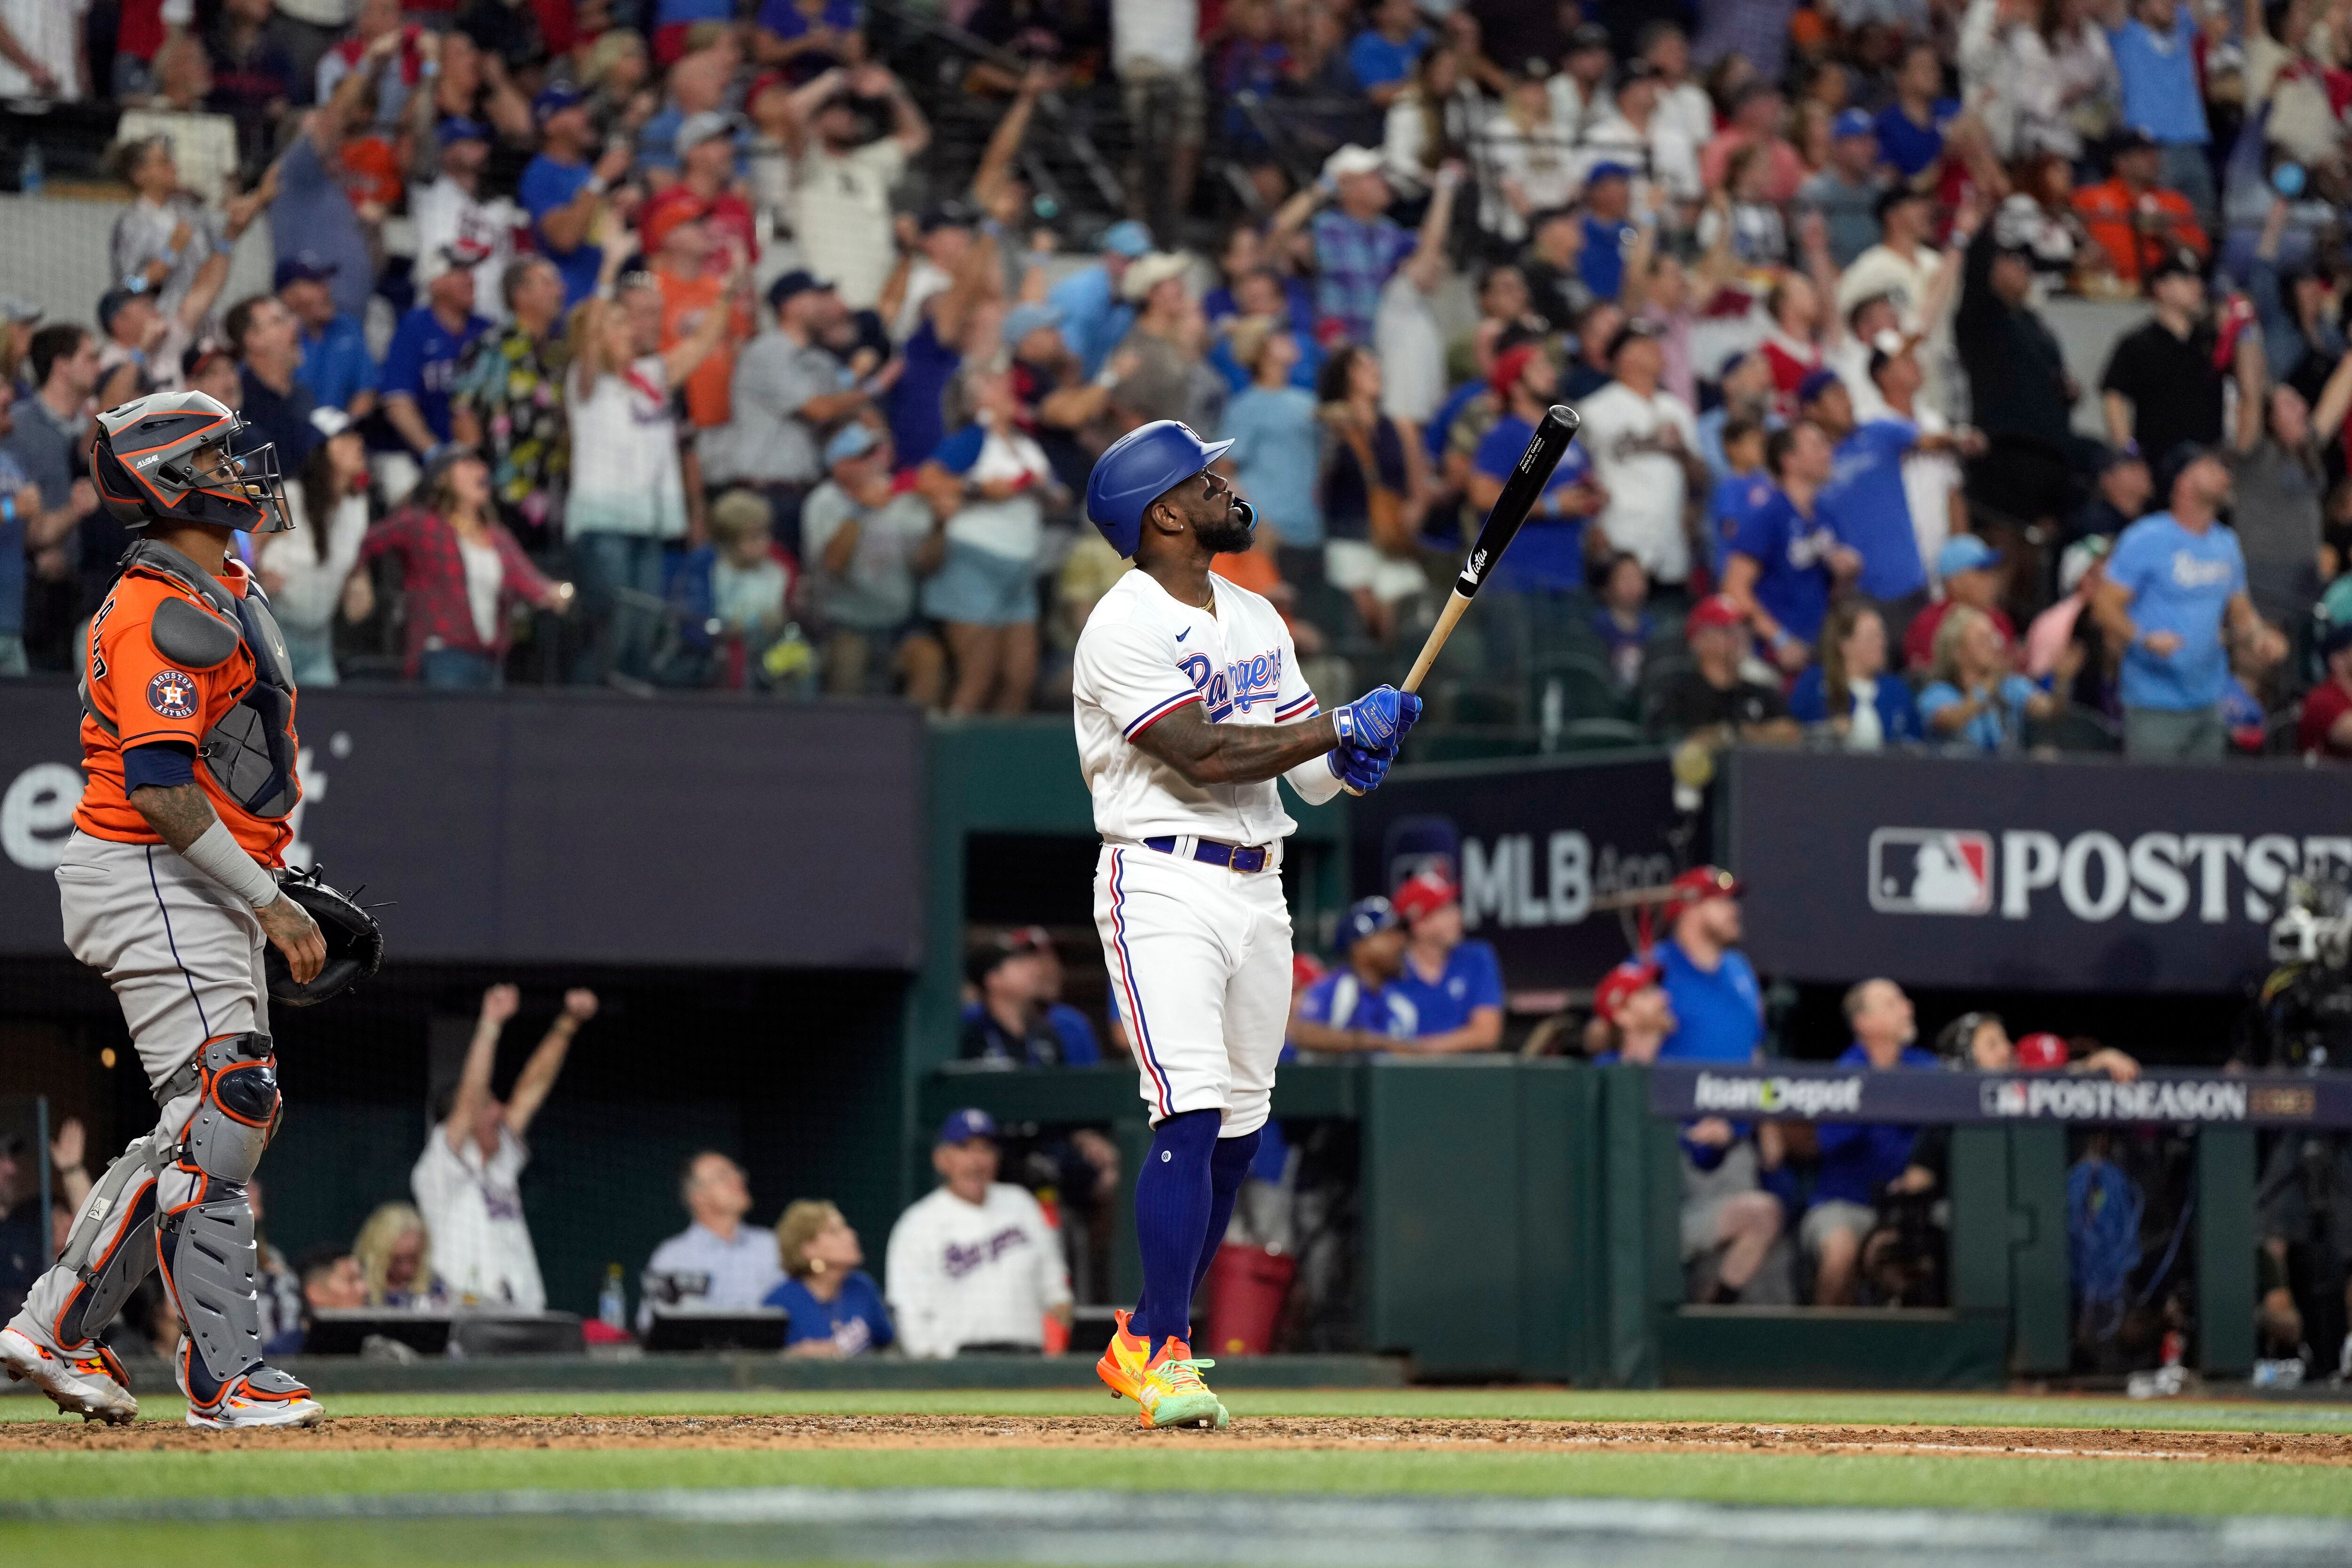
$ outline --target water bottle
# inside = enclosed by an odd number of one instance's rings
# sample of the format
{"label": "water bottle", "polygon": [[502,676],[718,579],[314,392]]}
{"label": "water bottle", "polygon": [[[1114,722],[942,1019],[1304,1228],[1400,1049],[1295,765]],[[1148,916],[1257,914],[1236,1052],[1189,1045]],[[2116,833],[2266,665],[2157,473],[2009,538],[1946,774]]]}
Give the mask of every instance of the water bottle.
{"label": "water bottle", "polygon": [[625,1305],[623,1268],[618,1262],[608,1264],[603,1287],[598,1298],[598,1318],[606,1326],[617,1331],[625,1331]]}
{"label": "water bottle", "polygon": [[21,157],[18,173],[19,195],[30,197],[41,195],[45,180],[45,164],[40,146],[37,142],[28,142]]}

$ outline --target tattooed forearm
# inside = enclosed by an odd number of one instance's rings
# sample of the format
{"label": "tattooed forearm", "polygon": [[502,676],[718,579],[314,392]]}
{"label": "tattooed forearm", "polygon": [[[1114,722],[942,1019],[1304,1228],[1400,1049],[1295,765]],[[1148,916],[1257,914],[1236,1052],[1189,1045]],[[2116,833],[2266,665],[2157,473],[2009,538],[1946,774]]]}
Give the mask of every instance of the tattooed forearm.
{"label": "tattooed forearm", "polygon": [[1177,771],[1188,782],[1194,784],[1253,783],[1274,779],[1299,763],[1329,752],[1339,743],[1330,716],[1321,715],[1284,725],[1226,725],[1211,722],[1195,702],[1174,711],[1135,737],[1135,744]]}
{"label": "tattooed forearm", "polygon": [[184,851],[216,821],[215,813],[197,784],[191,783],[174,786],[143,785],[131,792],[129,800],[163,840],[175,850]]}

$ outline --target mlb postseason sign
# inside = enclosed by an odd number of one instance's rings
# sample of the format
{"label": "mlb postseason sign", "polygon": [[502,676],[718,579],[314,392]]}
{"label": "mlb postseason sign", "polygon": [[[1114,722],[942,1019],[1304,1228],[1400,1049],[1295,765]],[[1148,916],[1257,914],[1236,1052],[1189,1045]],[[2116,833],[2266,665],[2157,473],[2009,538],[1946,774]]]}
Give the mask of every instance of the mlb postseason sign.
{"label": "mlb postseason sign", "polygon": [[2099,1077],[2062,1074],[1989,1074],[1919,1069],[1876,1071],[1789,1063],[1749,1068],[1661,1063],[1649,1069],[1650,1110],[1677,1119],[1719,1115],[1738,1120],[1796,1120],[1858,1123],[1939,1124],[2035,1121],[2091,1125],[2228,1125],[2352,1128],[2352,1074],[2281,1076],[2152,1071],[2127,1085]]}
{"label": "mlb postseason sign", "polygon": [[1355,895],[1386,894],[1423,865],[1436,864],[1461,883],[1465,933],[1495,945],[1511,993],[1588,987],[1630,952],[1629,921],[1594,902],[1615,894],[1664,885],[1685,862],[1675,854],[1675,835],[1696,835],[1687,853],[1704,857],[1703,826],[1674,809],[1671,771],[1662,756],[1622,760],[1500,764],[1444,764],[1399,769],[1377,793],[1349,803]]}
{"label": "mlb postseason sign", "polygon": [[2290,878],[2307,869],[2352,866],[2352,772],[2286,763],[2157,765],[2103,759],[2048,761],[1912,754],[1869,756],[1745,750],[1731,760],[1726,787],[1727,859],[1748,885],[1746,948],[1760,971],[1795,980],[1844,984],[1874,973],[1923,986],[2221,993],[2267,969],[2267,928]]}

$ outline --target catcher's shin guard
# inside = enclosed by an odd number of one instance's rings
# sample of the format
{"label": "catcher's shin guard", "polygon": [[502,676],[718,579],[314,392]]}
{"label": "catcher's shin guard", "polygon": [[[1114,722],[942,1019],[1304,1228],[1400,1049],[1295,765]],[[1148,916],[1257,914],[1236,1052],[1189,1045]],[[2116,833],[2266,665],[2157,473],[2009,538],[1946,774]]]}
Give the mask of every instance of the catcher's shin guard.
{"label": "catcher's shin guard", "polygon": [[257,1258],[253,1219],[246,1187],[267,1144],[279,1104],[269,1036],[249,1033],[208,1041],[201,1059],[201,1098],[182,1141],[178,1163],[164,1178],[158,1255],[195,1353],[187,1375],[204,1397],[262,1362],[257,1289]]}
{"label": "catcher's shin guard", "polygon": [[61,1308],[43,1327],[61,1350],[79,1348],[110,1321],[155,1262],[156,1189],[159,1172],[172,1162],[173,1143],[159,1131],[133,1141],[98,1180],[85,1202],[57,1267],[75,1277]]}

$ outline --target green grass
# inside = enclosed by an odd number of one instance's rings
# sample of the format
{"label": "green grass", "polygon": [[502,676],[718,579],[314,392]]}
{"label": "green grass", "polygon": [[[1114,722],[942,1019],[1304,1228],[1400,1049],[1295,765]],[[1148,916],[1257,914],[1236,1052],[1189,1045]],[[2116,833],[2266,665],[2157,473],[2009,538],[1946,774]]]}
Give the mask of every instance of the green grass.
{"label": "green grass", "polygon": [[[1669,1390],[1601,1392],[1547,1389],[1478,1388],[1340,1391],[1228,1390],[1226,1402],[1242,1416],[1400,1416],[1427,1419],[1501,1419],[1949,1425],[2040,1427],[2352,1433],[2352,1405],[2246,1401],[2142,1403],[2106,1398],[1950,1394]],[[793,1414],[1117,1415],[1120,1407],[1094,1391],[717,1392],[672,1394],[488,1394],[477,1395],[339,1395],[321,1389],[331,1416],[612,1415]],[[45,1400],[0,1397],[0,1419],[39,1419],[54,1415]],[[179,1421],[184,1408],[174,1395],[145,1399],[145,1418]]]}

